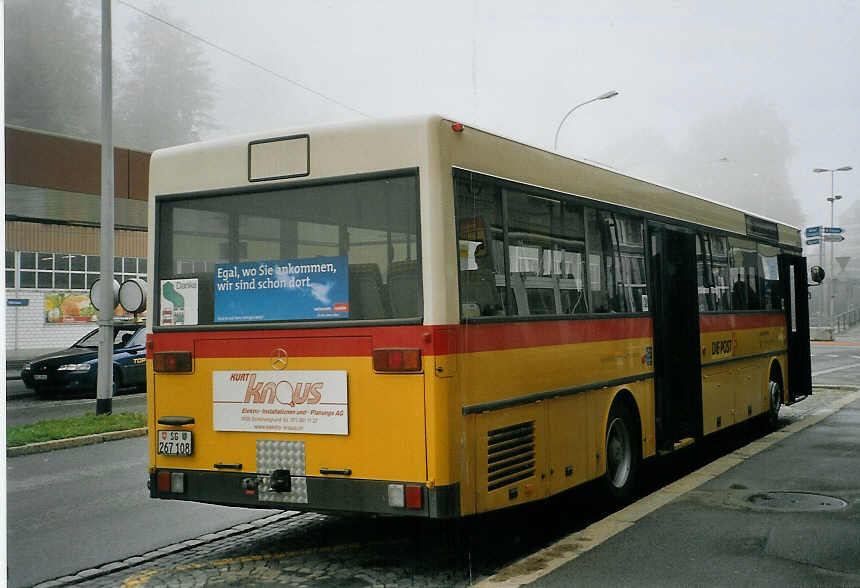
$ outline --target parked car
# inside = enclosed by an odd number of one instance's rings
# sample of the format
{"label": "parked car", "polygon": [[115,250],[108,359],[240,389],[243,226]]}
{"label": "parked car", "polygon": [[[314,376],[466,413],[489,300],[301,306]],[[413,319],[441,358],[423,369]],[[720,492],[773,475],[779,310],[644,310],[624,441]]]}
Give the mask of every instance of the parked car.
{"label": "parked car", "polygon": [[[37,396],[78,396],[91,393],[95,395],[97,385],[98,363],[98,348],[100,337],[99,329],[95,329],[79,340],[67,349],[37,357],[25,365],[21,373],[24,384],[35,392]],[[139,324],[122,324],[114,326],[113,372],[117,391],[123,388],[145,388],[146,379],[145,360],[145,327]]]}

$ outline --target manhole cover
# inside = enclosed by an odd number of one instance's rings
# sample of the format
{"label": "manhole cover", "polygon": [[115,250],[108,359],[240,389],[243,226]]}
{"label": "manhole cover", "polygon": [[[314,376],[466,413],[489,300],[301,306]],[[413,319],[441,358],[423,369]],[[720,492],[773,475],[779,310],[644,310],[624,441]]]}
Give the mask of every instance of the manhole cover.
{"label": "manhole cover", "polygon": [[810,493],[796,492],[768,492],[750,495],[746,500],[759,508],[771,510],[788,512],[795,511],[826,511],[843,509],[849,506],[847,502],[838,498],[834,497]]}

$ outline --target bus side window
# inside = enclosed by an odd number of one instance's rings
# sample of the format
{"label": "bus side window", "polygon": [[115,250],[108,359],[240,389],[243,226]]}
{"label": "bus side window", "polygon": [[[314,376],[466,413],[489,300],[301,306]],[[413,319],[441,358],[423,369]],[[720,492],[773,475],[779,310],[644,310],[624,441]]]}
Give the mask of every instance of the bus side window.
{"label": "bus side window", "polygon": [[586,213],[588,232],[589,272],[588,276],[595,312],[643,312],[646,307],[647,290],[645,281],[643,224],[641,220],[617,213],[587,209]]}
{"label": "bus side window", "polygon": [[759,243],[758,245],[759,259],[759,272],[760,270],[759,289],[762,293],[761,300],[761,308],[765,310],[783,310],[782,298],[783,298],[782,284],[779,280],[779,274],[777,257],[779,253],[779,249],[775,247]]}
{"label": "bus side window", "polygon": [[712,280],[711,281],[711,291],[713,295],[714,311],[725,312],[730,311],[731,282],[727,242],[726,237],[711,233],[706,233],[704,243],[710,262]]}
{"label": "bus side window", "polygon": [[732,310],[756,310],[760,308],[758,286],[758,254],[755,242],[733,237],[729,239],[732,288]]}

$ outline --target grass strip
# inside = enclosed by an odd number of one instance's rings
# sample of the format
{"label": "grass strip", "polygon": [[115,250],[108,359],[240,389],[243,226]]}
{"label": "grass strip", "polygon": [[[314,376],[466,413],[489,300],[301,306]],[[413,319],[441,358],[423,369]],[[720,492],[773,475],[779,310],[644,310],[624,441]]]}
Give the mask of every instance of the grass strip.
{"label": "grass strip", "polygon": [[138,413],[119,413],[121,414],[101,415],[89,414],[81,416],[59,419],[42,421],[37,423],[10,427],[6,431],[7,447],[14,447],[34,443],[82,436],[100,433],[133,429],[146,426],[146,415]]}

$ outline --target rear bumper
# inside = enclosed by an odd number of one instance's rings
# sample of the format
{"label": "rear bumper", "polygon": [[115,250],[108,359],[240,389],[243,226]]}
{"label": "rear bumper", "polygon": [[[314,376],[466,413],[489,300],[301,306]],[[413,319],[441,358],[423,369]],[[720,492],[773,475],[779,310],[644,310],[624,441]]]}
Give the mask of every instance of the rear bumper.
{"label": "rear bumper", "polygon": [[[460,517],[460,501],[459,484],[431,487],[422,486],[422,497],[421,508],[391,507],[388,502],[388,490],[390,484],[410,484],[398,481],[293,476],[293,484],[305,488],[306,501],[290,502],[288,498],[273,497],[271,492],[247,491],[264,477],[255,473],[160,469],[150,473],[150,496],[154,498],[191,501],[233,506],[306,511],[325,513],[359,513],[444,519]],[[157,475],[160,470],[184,474],[184,492],[180,494],[158,490]]]}

